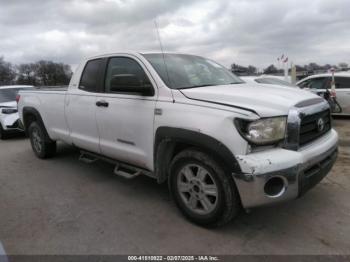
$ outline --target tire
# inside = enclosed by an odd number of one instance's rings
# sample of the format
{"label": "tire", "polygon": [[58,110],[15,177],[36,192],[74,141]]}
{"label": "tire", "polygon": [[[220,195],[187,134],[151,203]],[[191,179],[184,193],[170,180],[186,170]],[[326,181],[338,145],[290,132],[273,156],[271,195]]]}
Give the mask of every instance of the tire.
{"label": "tire", "polygon": [[3,128],[1,124],[0,125],[0,140],[5,140],[7,138],[7,134],[6,134],[4,129]]}
{"label": "tire", "polygon": [[43,159],[50,158],[54,156],[56,152],[56,142],[50,139],[47,134],[45,129],[42,125],[37,122],[34,122],[30,124],[28,131],[29,136],[32,148],[35,154],[38,158]]}
{"label": "tire", "polygon": [[225,172],[225,169],[215,159],[204,153],[195,149],[190,149],[181,152],[175,156],[171,163],[170,169],[169,188],[177,206],[190,221],[202,226],[214,227],[221,226],[229,222],[238,214],[241,209],[240,199],[234,181],[229,172]]}

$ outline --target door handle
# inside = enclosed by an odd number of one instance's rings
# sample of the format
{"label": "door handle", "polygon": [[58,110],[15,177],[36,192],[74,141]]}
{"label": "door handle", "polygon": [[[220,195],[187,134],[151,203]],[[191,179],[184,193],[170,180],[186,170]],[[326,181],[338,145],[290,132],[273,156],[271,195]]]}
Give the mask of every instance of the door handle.
{"label": "door handle", "polygon": [[109,103],[103,100],[99,101],[97,101],[96,104],[96,106],[101,107],[108,107],[109,105]]}

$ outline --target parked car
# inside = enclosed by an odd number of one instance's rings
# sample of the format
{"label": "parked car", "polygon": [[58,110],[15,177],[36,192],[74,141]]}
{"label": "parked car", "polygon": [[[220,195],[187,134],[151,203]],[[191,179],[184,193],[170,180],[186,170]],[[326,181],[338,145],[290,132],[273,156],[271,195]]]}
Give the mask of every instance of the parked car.
{"label": "parked car", "polygon": [[[338,102],[338,106],[333,114],[350,115],[350,72],[340,72],[335,74],[336,100]],[[297,84],[300,88],[307,89],[323,97],[326,95],[327,90],[331,90],[332,74],[330,73],[326,73],[324,74],[319,74],[310,76],[301,80]]]}
{"label": "parked car", "polygon": [[33,86],[14,85],[16,86],[0,86],[0,139],[6,138],[8,134],[18,132],[23,132],[23,129],[19,121],[19,117],[17,109],[16,96],[19,90],[33,88]]}
{"label": "parked car", "polygon": [[186,217],[201,225],[222,225],[235,217],[242,206],[246,209],[295,199],[317,184],[331,170],[337,155],[338,134],[332,128],[328,102],[310,92],[292,88],[258,87],[245,83],[222,66],[211,60],[197,56],[181,54],[139,53],[118,53],[93,57],[85,61],[78,67],[71,80],[68,89],[20,91],[19,108],[20,117],[29,136],[34,153],[40,158],[53,157],[56,151],[56,141],[63,141],[81,149],[81,160],[90,163],[100,159],[115,163],[115,174],[128,178],[146,174],[161,183],[166,181],[177,205]]}
{"label": "parked car", "polygon": [[255,84],[259,84],[264,85],[268,84],[271,85],[275,85],[291,87],[296,87],[296,85],[294,85],[289,82],[284,80],[280,77],[265,75],[261,75],[263,76],[245,76],[241,77],[241,79],[248,83]]}

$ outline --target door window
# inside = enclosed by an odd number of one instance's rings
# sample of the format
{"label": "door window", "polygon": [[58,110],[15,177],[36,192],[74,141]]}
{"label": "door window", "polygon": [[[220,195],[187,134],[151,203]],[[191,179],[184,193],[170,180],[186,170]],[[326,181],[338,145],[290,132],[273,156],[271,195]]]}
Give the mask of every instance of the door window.
{"label": "door window", "polygon": [[326,78],[322,77],[324,78],[315,78],[311,79],[311,80],[309,84],[309,88],[314,89],[323,89],[325,88],[324,84],[325,85]]}
{"label": "door window", "polygon": [[154,91],[148,77],[141,66],[134,60],[130,58],[124,57],[114,57],[109,60],[105,80],[105,91],[108,93],[114,93],[137,94],[143,93],[141,94],[153,95]]}
{"label": "door window", "polygon": [[310,80],[311,79],[308,79],[298,84],[299,87],[303,89],[304,88],[309,88]]}
{"label": "door window", "polygon": [[335,77],[335,82],[337,90],[338,89],[350,88],[350,77]]}
{"label": "door window", "polygon": [[103,59],[94,59],[96,60],[92,60],[88,61],[83,71],[79,87],[79,89],[90,92],[96,92],[98,91],[98,87],[100,71],[102,64]]}

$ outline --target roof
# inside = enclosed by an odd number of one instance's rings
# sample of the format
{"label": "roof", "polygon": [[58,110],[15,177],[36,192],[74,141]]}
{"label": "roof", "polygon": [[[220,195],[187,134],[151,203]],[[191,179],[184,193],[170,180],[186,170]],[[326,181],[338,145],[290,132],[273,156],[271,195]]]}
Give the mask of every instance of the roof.
{"label": "roof", "polygon": [[32,88],[35,86],[29,85],[6,85],[8,86],[4,85],[6,86],[0,86],[0,89],[5,89],[20,88]]}
{"label": "roof", "polygon": [[[321,77],[328,77],[332,76],[332,73],[321,73],[323,74],[318,74],[312,75],[308,77],[307,78],[307,79]],[[350,77],[350,72],[346,71],[344,72],[335,72],[334,75],[337,76]]]}
{"label": "roof", "polygon": [[87,60],[89,60],[99,58],[116,56],[125,55],[130,55],[138,57],[146,54],[166,54],[164,55],[171,54],[184,55],[188,55],[199,56],[197,55],[184,53],[178,52],[165,52],[163,53],[159,51],[148,51],[144,52],[126,51],[122,51],[124,52],[120,52],[104,53],[98,54],[87,58]]}

